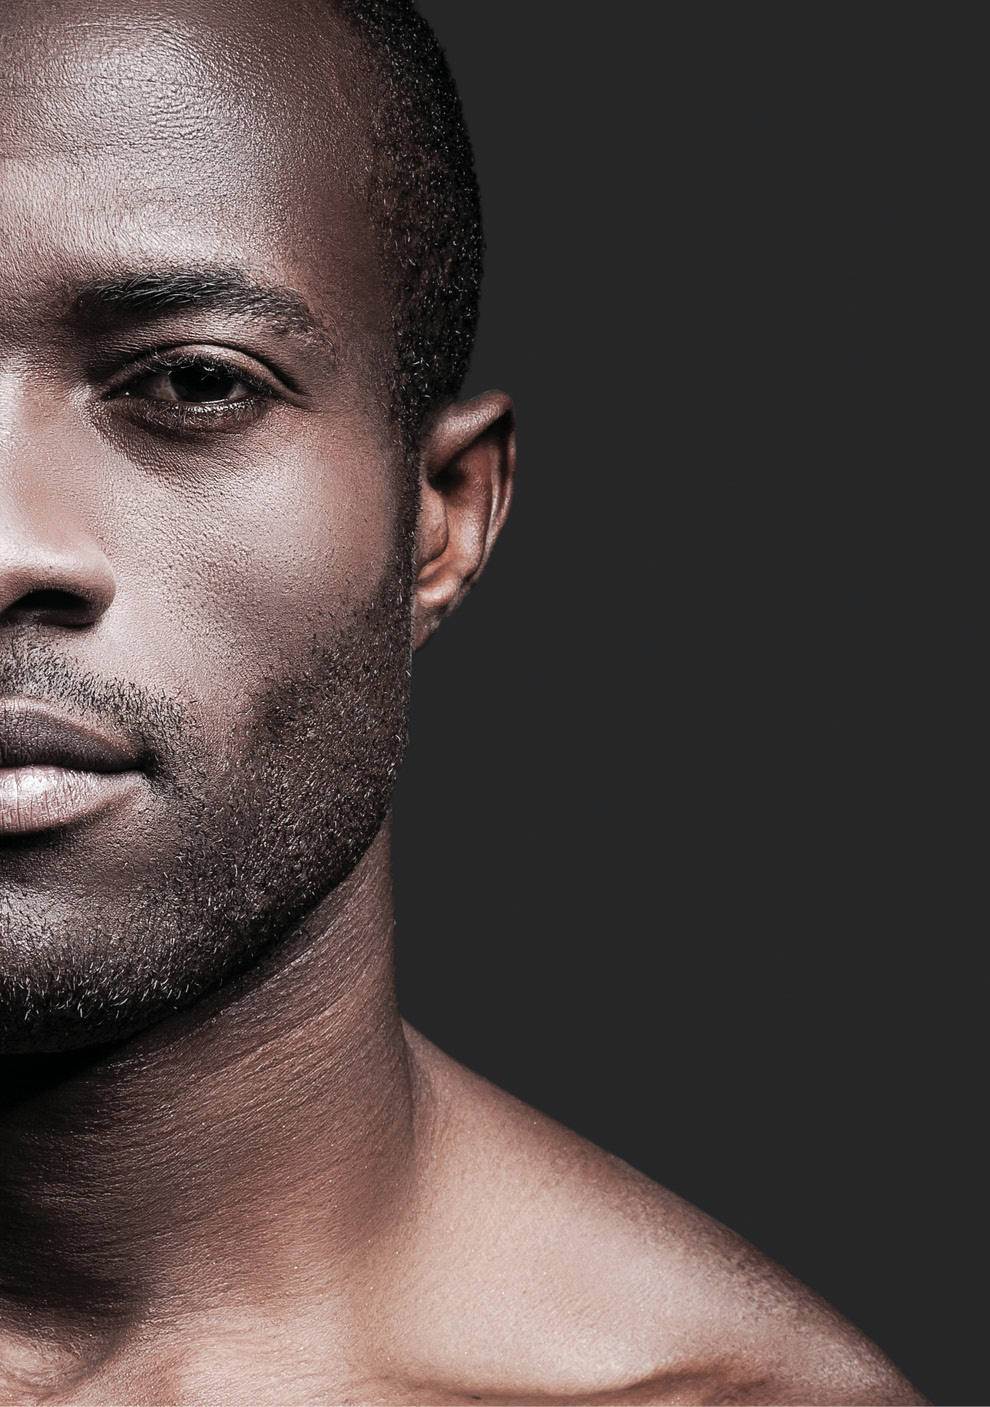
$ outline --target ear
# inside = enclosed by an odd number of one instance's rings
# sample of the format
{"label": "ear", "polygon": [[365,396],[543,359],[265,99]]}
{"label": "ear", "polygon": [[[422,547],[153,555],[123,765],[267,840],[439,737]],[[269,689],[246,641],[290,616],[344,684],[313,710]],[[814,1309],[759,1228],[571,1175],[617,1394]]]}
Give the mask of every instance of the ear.
{"label": "ear", "polygon": [[515,430],[513,404],[503,393],[493,391],[445,408],[433,422],[422,445],[420,463],[420,508],[418,517],[413,602],[413,646],[418,649],[433,634],[442,619],[458,604],[482,571],[507,514],[511,496],[515,462]]}

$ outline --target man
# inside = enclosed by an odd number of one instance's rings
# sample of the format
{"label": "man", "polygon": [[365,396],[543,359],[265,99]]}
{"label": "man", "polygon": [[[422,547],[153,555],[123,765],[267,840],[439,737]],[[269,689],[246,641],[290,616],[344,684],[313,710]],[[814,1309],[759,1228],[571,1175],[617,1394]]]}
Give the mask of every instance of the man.
{"label": "man", "polygon": [[457,402],[473,332],[481,253],[476,190],[455,94],[430,34],[402,0],[311,0],[282,9],[204,0],[10,0],[0,22],[0,442],[3,446],[0,999],[4,1034],[0,1400],[15,1403],[919,1402],[909,1385],[855,1330],[745,1243],[623,1165],[464,1071],[400,1023],[392,984],[387,809],[402,750],[410,659],[481,572],[508,508],[514,458],[511,403],[499,392]]}

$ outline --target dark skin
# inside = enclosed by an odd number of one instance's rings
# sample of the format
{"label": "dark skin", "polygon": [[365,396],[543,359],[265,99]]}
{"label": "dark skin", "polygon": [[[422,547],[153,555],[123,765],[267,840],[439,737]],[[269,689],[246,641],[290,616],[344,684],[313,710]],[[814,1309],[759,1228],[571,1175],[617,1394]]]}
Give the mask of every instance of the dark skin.
{"label": "dark skin", "polygon": [[[881,1354],[828,1307],[733,1235],[633,1171],[457,1066],[400,1022],[393,989],[387,825],[348,875],[222,988],[115,1041],[6,1058],[0,1256],[0,1401],[14,1403],[598,1403],[721,1402],[904,1403],[922,1401]],[[268,6],[185,4],[172,10],[63,0],[5,10],[3,73],[17,75],[0,97],[0,434],[4,515],[0,579],[4,649],[58,651],[69,667],[179,699],[216,752],[237,747],[238,721],[273,671],[372,601],[395,559],[402,514],[403,450],[386,412],[379,365],[389,310],[369,222],[341,155],[362,139],[351,109],[318,130],[312,115],[327,106],[315,21],[301,5],[272,32]],[[407,644],[421,646],[481,572],[509,507],[514,457],[511,404],[497,392],[437,408],[422,444]],[[28,796],[16,842],[2,856],[12,885],[26,856],[53,912],[134,893],[176,853],[168,806],[154,807],[141,775],[127,772],[118,794],[64,829],[62,848],[41,843],[60,826]],[[136,310],[79,296],[116,279],[224,270],[225,295]],[[230,269],[267,289],[267,301],[239,299]],[[325,62],[346,64],[347,40]],[[148,363],[165,346],[173,363]]]}

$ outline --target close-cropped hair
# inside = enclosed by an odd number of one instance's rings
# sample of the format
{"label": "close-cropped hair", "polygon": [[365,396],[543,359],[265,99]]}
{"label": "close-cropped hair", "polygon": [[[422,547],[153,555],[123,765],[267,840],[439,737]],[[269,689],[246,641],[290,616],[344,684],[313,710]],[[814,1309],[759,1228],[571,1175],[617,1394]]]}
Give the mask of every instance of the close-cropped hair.
{"label": "close-cropped hair", "polygon": [[390,385],[393,415],[408,450],[414,450],[431,409],[458,395],[466,373],[476,331],[483,259],[481,207],[471,145],[457,91],[440,43],[410,0],[326,0],[356,34],[370,129],[371,168],[368,189],[373,224],[380,237],[384,276],[392,283],[393,329]]}

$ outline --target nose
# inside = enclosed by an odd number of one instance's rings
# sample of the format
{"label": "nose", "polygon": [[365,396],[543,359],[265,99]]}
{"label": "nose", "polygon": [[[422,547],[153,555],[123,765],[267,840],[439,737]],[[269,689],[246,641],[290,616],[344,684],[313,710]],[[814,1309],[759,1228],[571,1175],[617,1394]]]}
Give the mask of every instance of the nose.
{"label": "nose", "polygon": [[94,625],[110,606],[115,594],[115,577],[105,553],[69,505],[24,485],[25,490],[14,498],[9,491],[0,493],[0,625],[23,624],[80,628]]}
{"label": "nose", "polygon": [[12,353],[11,366],[0,374],[0,626],[27,624],[40,627],[86,628],[98,623],[113,601],[116,587],[112,566],[92,530],[90,514],[99,477],[90,439],[80,428],[77,410],[53,393],[48,379],[39,384]]}

